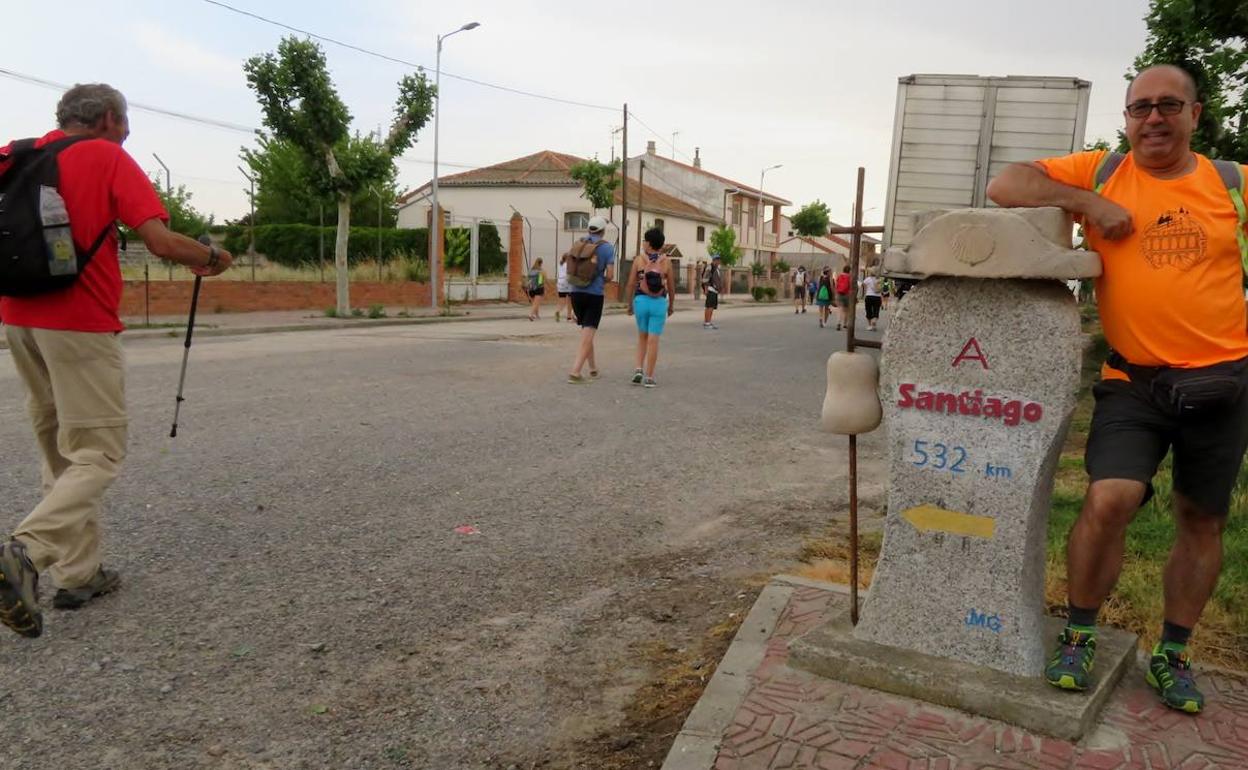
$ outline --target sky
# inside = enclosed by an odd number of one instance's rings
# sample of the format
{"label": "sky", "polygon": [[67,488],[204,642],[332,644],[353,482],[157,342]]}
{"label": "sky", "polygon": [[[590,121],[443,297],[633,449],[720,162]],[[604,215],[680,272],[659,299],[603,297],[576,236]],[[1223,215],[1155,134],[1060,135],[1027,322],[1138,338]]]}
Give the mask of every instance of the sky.
{"label": "sky", "polygon": [[[786,214],[817,198],[829,204],[834,220],[849,220],[858,165],[866,167],[865,219],[878,224],[883,216],[898,78],[915,73],[1070,76],[1092,81],[1087,140],[1112,139],[1120,126],[1126,71],[1145,44],[1147,0],[1000,0],[991,4],[976,0],[780,0],[770,3],[637,0],[627,4],[524,0],[409,1],[359,0],[350,4],[281,0],[222,0],[237,9],[426,68],[432,80],[437,37],[474,20],[482,26],[444,41],[439,154],[441,176],[546,150],[608,160],[625,101],[631,112],[628,155],[635,156],[653,139],[660,154],[688,161],[699,146],[705,169],[756,187],[762,168],[782,164],[766,174],[766,190],[795,202]],[[6,140],[50,131],[61,89],[30,83],[26,76],[57,84],[107,81],[131,101],[131,136],[125,146],[145,170],[157,172],[163,159],[175,186],[186,185],[195,207],[221,221],[247,213],[247,184],[238,168],[240,148],[251,145],[262,116],[241,68],[247,57],[274,50],[288,30],[202,0],[133,0],[125,4],[64,0],[52,15],[36,3],[9,3],[5,27],[29,32],[6,37],[0,61],[0,135]],[[334,83],[362,133],[390,124],[399,79],[413,68],[322,41]],[[400,187],[415,188],[432,177],[433,121],[398,163]],[[445,73],[587,105],[572,105],[446,77]],[[142,111],[138,104],[226,123],[224,127]]]}

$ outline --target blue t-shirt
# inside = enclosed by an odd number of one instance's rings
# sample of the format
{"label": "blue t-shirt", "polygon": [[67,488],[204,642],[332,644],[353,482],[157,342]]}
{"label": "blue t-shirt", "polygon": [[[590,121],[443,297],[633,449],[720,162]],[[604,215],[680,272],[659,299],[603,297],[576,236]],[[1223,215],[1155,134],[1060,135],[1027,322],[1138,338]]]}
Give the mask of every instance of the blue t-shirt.
{"label": "blue t-shirt", "polygon": [[604,278],[606,269],[614,263],[614,250],[612,245],[597,235],[589,235],[588,240],[599,242],[595,252],[598,264],[597,273],[592,283],[585,287],[572,287],[572,292],[599,295],[604,295]]}

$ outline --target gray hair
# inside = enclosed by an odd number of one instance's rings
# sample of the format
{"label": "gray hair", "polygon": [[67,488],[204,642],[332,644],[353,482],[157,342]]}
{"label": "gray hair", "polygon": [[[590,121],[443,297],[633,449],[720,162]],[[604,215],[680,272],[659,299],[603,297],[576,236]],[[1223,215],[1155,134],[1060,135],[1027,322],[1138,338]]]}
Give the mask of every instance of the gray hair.
{"label": "gray hair", "polygon": [[65,128],[74,124],[93,128],[110,110],[119,119],[125,118],[127,111],[127,104],[124,96],[116,89],[106,84],[77,84],[64,93],[57,105],[56,112],[58,127]]}

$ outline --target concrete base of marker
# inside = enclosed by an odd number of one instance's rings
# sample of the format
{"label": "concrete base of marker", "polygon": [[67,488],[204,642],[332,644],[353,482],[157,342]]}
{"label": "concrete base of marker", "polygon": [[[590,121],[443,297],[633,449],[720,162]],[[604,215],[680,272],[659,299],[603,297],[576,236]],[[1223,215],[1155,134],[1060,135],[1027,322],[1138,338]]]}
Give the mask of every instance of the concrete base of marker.
{"label": "concrete base of marker", "polygon": [[[790,665],[831,679],[929,702],[1012,724],[1023,729],[1076,742],[1093,727],[1113,690],[1136,655],[1137,635],[1111,628],[1098,629],[1098,644],[1092,686],[1082,694],[1058,690],[1039,677],[1023,677],[980,666],[856,639],[846,614],[789,643]],[[1065,621],[1046,617],[1046,637],[1054,642]]]}

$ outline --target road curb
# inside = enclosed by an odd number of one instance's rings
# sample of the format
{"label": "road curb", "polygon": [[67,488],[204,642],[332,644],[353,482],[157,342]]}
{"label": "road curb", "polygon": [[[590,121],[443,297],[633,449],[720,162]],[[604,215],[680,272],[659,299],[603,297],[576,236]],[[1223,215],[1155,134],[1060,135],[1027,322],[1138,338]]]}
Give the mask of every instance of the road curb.
{"label": "road curb", "polygon": [[[468,313],[439,316],[404,318],[362,319],[344,319],[331,323],[303,323],[245,327],[221,327],[201,326],[196,328],[195,337],[220,337],[272,333],[331,330],[462,322],[473,322],[528,319],[527,312],[518,312],[514,314],[474,316]],[[156,329],[139,329],[123,332],[122,340],[169,338],[174,339],[184,337],[185,326]],[[759,304],[755,303],[724,303],[730,308],[764,308],[776,303]],[[619,305],[604,310],[604,315],[624,315],[626,310],[625,306]],[[7,341],[0,337],[0,350],[8,350]],[[698,307],[677,309],[676,313],[702,309]]]}

